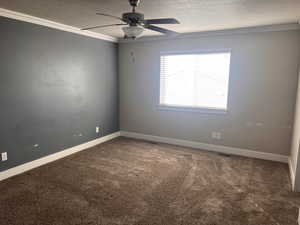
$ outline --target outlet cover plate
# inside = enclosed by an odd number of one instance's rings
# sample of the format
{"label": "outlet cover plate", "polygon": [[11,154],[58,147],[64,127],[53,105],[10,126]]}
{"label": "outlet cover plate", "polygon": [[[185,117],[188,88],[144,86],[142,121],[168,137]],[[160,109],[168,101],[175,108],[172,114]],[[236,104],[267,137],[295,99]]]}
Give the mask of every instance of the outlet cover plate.
{"label": "outlet cover plate", "polygon": [[1,153],[2,162],[3,161],[7,161],[8,157],[7,156],[7,152],[3,152],[5,153]]}

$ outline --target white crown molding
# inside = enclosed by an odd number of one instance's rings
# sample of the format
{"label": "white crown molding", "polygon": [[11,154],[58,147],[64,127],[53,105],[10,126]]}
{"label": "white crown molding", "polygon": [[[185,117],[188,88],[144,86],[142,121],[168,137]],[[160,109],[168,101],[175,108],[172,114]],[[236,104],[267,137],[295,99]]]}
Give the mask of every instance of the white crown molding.
{"label": "white crown molding", "polygon": [[123,131],[121,131],[121,136],[151,141],[159,142],[164,143],[181,146],[194,148],[197,149],[210,151],[228,154],[261,159],[280,162],[287,163],[288,163],[288,156],[270,153],[260,152],[252,150],[233,147],[224,146],[204,143],[197,142],[171,138],[156,136],[149,135],[131,132]]}
{"label": "white crown molding", "polygon": [[64,150],[47,156],[15,167],[4,171],[0,173],[0,181],[14,176],[25,172],[41,166],[73,154],[90,148],[94,146],[98,145],[102,143],[113,139],[120,136],[120,132],[116,132],[109,135],[93,140],[89,142],[78,145]]}
{"label": "white crown molding", "polygon": [[102,34],[89,31],[84,31],[79,28],[74,27],[44,19],[36,17],[21,13],[1,8],[0,9],[0,16],[17,20],[27,22],[44,26],[52,28],[77,34],[94,38],[108,41],[113,42],[118,42],[118,39],[107,35]]}
{"label": "white crown molding", "polygon": [[243,34],[253,33],[266,32],[286,31],[293,30],[300,30],[300,26],[299,23],[290,23],[286,24],[268,25],[263,26],[247,27],[243,28],[229,29],[224,30],[206,31],[201,32],[185,33],[180,34],[174,37],[164,36],[165,35],[151,36],[147,36],[139,38],[135,40],[131,40],[119,39],[119,43],[143,42],[154,41],[172,40],[190,38],[197,38],[201,37],[218,36],[224,35]]}

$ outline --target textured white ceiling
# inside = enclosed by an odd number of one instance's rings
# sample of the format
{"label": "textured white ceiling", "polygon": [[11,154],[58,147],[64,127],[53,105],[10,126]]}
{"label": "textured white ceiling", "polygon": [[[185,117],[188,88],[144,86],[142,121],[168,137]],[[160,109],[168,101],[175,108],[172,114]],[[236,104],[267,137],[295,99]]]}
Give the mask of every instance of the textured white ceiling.
{"label": "textured white ceiling", "polygon": [[[169,28],[181,33],[235,28],[274,24],[279,24],[297,22],[300,20],[300,0],[141,0],[141,3],[137,11],[144,13],[147,19],[151,18],[174,17],[180,21],[181,25],[162,25],[162,27]],[[118,23],[119,21],[114,19],[96,15],[95,12],[100,12],[107,13],[119,16],[123,13],[131,10],[127,0],[45,0],[0,0],[0,7],[3,8],[16,11],[38,17],[73,26],[80,27]],[[121,37],[123,34],[119,26],[114,28],[102,28],[93,31],[117,37]],[[144,35],[156,35],[156,32],[147,31]]]}

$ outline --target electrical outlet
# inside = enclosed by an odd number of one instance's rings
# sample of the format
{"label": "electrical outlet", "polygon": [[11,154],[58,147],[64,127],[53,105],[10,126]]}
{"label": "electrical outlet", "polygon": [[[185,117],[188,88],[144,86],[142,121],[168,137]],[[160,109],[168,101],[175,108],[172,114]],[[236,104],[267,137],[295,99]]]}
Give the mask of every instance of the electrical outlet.
{"label": "electrical outlet", "polygon": [[246,122],[246,127],[252,127],[253,125],[253,123],[251,122]]}
{"label": "electrical outlet", "polygon": [[96,127],[96,133],[99,133],[100,132],[100,128],[98,127]]}
{"label": "electrical outlet", "polygon": [[8,152],[5,152],[1,153],[2,162],[3,161],[7,161],[8,160],[7,153]]}
{"label": "electrical outlet", "polygon": [[211,137],[214,139],[218,138],[217,137],[217,132],[212,131],[214,132],[211,133]]}
{"label": "electrical outlet", "polygon": [[256,125],[258,127],[262,127],[263,125],[263,123],[259,122],[257,122]]}
{"label": "electrical outlet", "polygon": [[214,132],[214,130],[211,134],[211,136],[213,139],[217,139],[220,140],[221,138],[221,133],[219,132]]}

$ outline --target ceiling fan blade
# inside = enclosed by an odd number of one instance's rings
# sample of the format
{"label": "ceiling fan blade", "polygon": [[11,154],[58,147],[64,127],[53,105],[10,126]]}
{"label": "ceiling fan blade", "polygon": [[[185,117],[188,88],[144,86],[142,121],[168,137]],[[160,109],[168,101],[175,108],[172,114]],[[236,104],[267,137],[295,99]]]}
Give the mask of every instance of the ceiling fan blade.
{"label": "ceiling fan blade", "polygon": [[173,18],[162,18],[158,19],[151,19],[143,21],[146,23],[144,24],[177,24],[181,23],[177,20]]}
{"label": "ceiling fan blade", "polygon": [[92,27],[84,28],[80,29],[83,30],[90,30],[98,28],[102,28],[106,27],[115,26],[128,25],[126,24],[112,24],[110,25],[101,25]]}
{"label": "ceiling fan blade", "polygon": [[115,16],[103,13],[95,13],[98,15],[105,16],[117,19],[122,21],[124,20],[120,17]]}
{"label": "ceiling fan blade", "polygon": [[173,31],[163,28],[151,25],[147,25],[143,27],[146,27],[144,28],[151,30],[166,34],[171,36],[175,36],[179,34],[178,33],[174,31]]}

